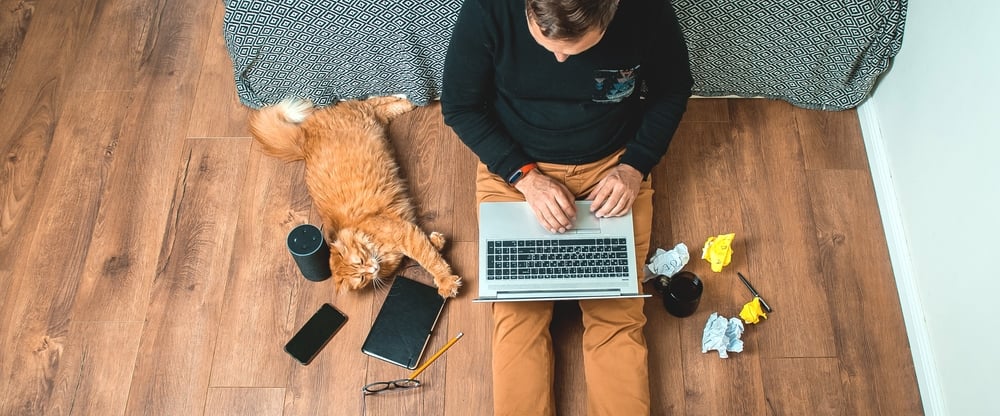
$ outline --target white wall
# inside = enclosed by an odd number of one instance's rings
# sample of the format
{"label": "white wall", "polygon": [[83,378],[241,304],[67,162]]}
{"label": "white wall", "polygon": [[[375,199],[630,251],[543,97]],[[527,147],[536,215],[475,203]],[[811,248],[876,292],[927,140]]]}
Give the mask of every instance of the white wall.
{"label": "white wall", "polygon": [[874,176],[879,183],[879,163],[887,169],[888,188],[878,193],[904,310],[907,314],[907,326],[927,415],[1000,415],[1000,274],[1000,72],[1000,31],[997,27],[1000,5],[996,0],[910,0],[902,49],[871,99],[859,109],[865,130]]}

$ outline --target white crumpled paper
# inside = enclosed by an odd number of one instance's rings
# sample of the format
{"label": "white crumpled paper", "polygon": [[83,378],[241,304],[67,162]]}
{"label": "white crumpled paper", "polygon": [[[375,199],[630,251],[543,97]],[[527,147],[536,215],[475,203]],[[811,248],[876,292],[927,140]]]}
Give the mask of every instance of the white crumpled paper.
{"label": "white crumpled paper", "polygon": [[671,277],[682,269],[688,262],[690,258],[687,246],[683,243],[679,243],[672,249],[668,251],[658,248],[655,254],[650,258],[650,262],[646,265],[643,283],[647,282],[657,276],[661,275]]}
{"label": "white crumpled paper", "polygon": [[717,314],[719,313],[713,313],[708,319],[704,331],[702,343],[702,352],[705,353],[711,350],[718,350],[720,358],[728,358],[727,352],[743,352],[743,342],[740,338],[744,330],[743,324],[738,318],[734,317],[728,319]]}

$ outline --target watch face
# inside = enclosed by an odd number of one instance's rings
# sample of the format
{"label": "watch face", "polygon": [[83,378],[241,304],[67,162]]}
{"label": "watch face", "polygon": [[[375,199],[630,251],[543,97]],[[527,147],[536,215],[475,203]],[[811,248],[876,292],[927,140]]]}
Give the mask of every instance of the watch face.
{"label": "watch face", "polygon": [[522,172],[520,170],[515,172],[509,177],[507,181],[510,185],[514,183],[522,176]]}

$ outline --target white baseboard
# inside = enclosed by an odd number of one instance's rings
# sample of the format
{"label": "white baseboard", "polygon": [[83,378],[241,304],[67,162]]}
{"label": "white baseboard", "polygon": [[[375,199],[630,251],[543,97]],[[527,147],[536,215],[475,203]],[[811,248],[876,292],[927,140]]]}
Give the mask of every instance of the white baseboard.
{"label": "white baseboard", "polygon": [[937,369],[922,308],[922,303],[916,284],[906,237],[901,218],[901,213],[892,178],[877,114],[875,99],[871,98],[857,108],[858,116],[867,152],[870,168],[887,242],[892,267],[908,337],[925,416],[946,416],[946,412]]}

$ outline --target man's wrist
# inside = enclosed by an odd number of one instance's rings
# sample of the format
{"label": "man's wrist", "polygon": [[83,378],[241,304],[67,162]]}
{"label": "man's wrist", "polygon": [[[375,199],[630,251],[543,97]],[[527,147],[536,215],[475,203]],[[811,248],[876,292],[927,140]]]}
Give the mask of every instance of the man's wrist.
{"label": "man's wrist", "polygon": [[645,180],[647,178],[648,174],[644,174],[640,169],[628,163],[619,163],[619,166],[628,168],[628,172],[629,171],[635,174],[641,178],[641,180]]}
{"label": "man's wrist", "polygon": [[528,173],[537,168],[537,164],[534,162],[530,162],[512,173],[506,180],[509,185],[513,186],[519,181],[525,177]]}

